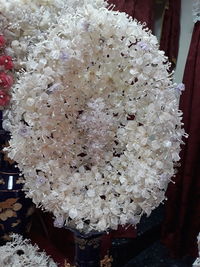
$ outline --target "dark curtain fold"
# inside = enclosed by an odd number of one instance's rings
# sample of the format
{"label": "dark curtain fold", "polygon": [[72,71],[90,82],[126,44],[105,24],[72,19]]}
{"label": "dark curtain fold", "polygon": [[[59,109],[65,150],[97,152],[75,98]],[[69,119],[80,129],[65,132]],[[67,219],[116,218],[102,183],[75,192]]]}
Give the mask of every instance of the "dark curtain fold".
{"label": "dark curtain fold", "polygon": [[161,35],[160,44],[160,49],[165,51],[166,55],[168,56],[169,60],[172,64],[172,69],[175,67],[177,60],[179,46],[180,26],[180,20],[181,4],[181,0],[167,0],[165,8],[163,22]]}
{"label": "dark curtain fold", "polygon": [[115,10],[122,11],[120,12],[125,12],[134,18],[142,22],[146,22],[148,28],[152,30],[153,28],[154,8],[154,0],[109,0],[108,3],[116,5]]}
{"label": "dark curtain fold", "polygon": [[181,166],[175,178],[176,185],[170,184],[167,193],[168,200],[166,204],[166,216],[163,228],[163,242],[168,246],[175,257],[179,257],[187,255],[197,256],[197,236],[200,231],[200,76],[200,21],[195,24],[194,28],[189,52],[186,64],[183,81],[186,87],[186,89],[180,99],[180,108],[183,112],[184,127],[189,136],[183,149],[181,155]]}

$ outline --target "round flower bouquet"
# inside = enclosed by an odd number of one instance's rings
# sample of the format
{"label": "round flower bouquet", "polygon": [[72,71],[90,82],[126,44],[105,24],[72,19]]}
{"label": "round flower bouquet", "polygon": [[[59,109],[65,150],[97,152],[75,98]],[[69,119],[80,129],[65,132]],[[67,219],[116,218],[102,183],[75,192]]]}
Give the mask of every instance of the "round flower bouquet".
{"label": "round flower bouquet", "polygon": [[10,41],[10,47],[7,52],[14,58],[18,69],[17,80],[12,89],[11,109],[7,112],[4,127],[13,134],[10,141],[9,156],[16,161],[25,178],[25,188],[27,196],[33,199],[35,204],[55,215],[55,225],[62,227],[64,225],[77,229],[81,232],[102,231],[110,229],[117,229],[118,225],[137,224],[143,214],[148,214],[165,199],[165,191],[170,179],[175,174],[174,163],[178,162],[182,136],[185,135],[181,121],[182,114],[178,107],[178,98],[183,85],[173,85],[167,59],[159,48],[157,40],[142,24],[122,13],[116,12],[102,0],[42,0],[20,0],[0,0],[3,33]]}

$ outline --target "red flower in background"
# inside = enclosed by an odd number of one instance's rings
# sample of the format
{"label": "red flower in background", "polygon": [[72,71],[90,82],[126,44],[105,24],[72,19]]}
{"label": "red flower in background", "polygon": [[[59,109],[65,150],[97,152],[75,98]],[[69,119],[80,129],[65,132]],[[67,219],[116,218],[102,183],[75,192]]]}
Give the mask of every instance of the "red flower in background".
{"label": "red flower in background", "polygon": [[5,91],[1,90],[0,91],[0,106],[4,106],[8,105],[10,101],[10,97]]}
{"label": "red flower in background", "polygon": [[4,89],[9,89],[13,84],[13,78],[12,76],[5,73],[6,72],[1,72],[0,75],[0,87],[2,87]]}
{"label": "red flower in background", "polygon": [[3,35],[0,35],[0,48],[3,48],[5,46],[6,42],[6,41]]}
{"label": "red flower in background", "polygon": [[[8,105],[10,101],[11,96],[8,93],[8,89],[12,86],[14,81],[12,76],[7,73],[3,71],[0,71],[0,106],[3,107]],[[14,65],[11,57],[4,54],[2,54],[0,57],[0,65],[1,69],[8,71],[13,69]],[[6,43],[6,40],[3,35],[0,35],[0,45],[1,53],[3,53]]]}
{"label": "red flower in background", "polygon": [[12,58],[11,57],[6,55],[2,55],[1,57],[0,55],[0,66],[5,66],[3,67],[7,70],[9,70],[13,69],[14,65],[12,61]]}

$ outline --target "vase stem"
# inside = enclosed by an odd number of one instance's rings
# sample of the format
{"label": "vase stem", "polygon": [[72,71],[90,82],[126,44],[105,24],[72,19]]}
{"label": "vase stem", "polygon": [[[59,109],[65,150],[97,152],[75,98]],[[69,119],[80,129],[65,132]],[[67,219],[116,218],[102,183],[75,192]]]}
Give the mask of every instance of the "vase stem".
{"label": "vase stem", "polygon": [[76,266],[81,267],[100,267],[100,250],[101,238],[102,234],[95,234],[90,236],[86,236],[75,233],[75,262]]}

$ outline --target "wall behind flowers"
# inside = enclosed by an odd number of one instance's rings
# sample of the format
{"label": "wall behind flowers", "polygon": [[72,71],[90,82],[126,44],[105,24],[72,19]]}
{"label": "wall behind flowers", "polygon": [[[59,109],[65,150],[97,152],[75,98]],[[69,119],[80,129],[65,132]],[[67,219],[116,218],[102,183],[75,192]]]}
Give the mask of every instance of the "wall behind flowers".
{"label": "wall behind flowers", "polygon": [[192,14],[192,1],[184,0],[182,0],[181,5],[181,28],[180,35],[179,52],[176,70],[175,72],[174,81],[178,83],[182,81],[183,77],[184,70],[188,53],[189,48],[191,40],[194,24]]}

